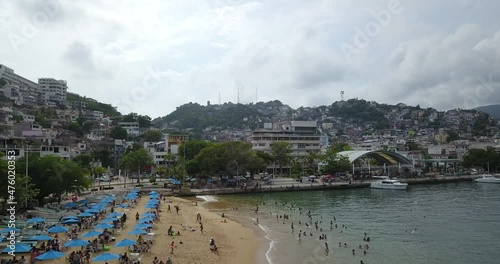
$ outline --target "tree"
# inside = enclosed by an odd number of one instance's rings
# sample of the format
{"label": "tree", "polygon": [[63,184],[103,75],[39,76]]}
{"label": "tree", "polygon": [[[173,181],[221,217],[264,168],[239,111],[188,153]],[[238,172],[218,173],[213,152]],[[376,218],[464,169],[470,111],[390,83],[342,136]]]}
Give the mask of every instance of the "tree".
{"label": "tree", "polygon": [[89,154],[80,154],[72,159],[73,161],[74,162],[80,166],[81,168],[90,169],[90,165],[93,160],[93,157]]}
{"label": "tree", "polygon": [[147,150],[143,148],[137,148],[137,147],[122,156],[122,166],[123,166],[131,171],[137,171],[138,175],[138,177],[137,182],[140,183],[140,180],[141,168],[143,168],[147,165],[149,165],[153,163],[153,157],[151,153]]}
{"label": "tree", "polygon": [[291,160],[291,154],[293,151],[290,146],[288,142],[282,141],[280,142],[276,142],[271,145],[271,157],[272,155],[274,161],[279,165],[280,169],[280,174],[283,174],[283,170],[282,167],[289,164]]}
{"label": "tree", "polygon": [[111,138],[116,139],[126,139],[127,137],[127,133],[126,129],[123,128],[119,126],[114,126],[111,131],[110,136]]}
{"label": "tree", "polygon": [[[65,193],[81,193],[82,191],[90,186],[90,181],[87,176],[77,163],[54,156],[46,156],[42,157],[30,155],[29,164],[29,174],[37,176],[32,178],[32,182],[39,191],[35,198],[39,201],[39,206],[43,206],[46,197],[50,197],[59,202],[61,201],[61,195]],[[24,158],[17,160],[17,166],[25,166],[25,159]]]}
{"label": "tree", "polygon": [[162,139],[162,135],[160,131],[156,130],[147,130],[149,131],[145,131],[143,137],[144,135],[144,141],[153,142],[157,142],[161,140]]}
{"label": "tree", "polygon": [[[10,198],[11,194],[7,188],[7,186],[15,186],[15,201],[20,205],[24,205],[27,200],[28,201],[37,196],[39,190],[35,186],[31,181],[31,177],[27,177],[18,173],[13,177],[9,177],[10,173],[8,161],[2,159],[3,153],[0,152],[0,175],[4,175],[0,179],[0,186],[4,186],[6,190],[0,192],[0,199],[2,202],[2,209],[5,209],[6,203]],[[16,167],[22,165],[17,162]]]}
{"label": "tree", "polygon": [[324,173],[329,173],[333,174],[337,172],[338,172],[342,173],[347,171],[351,168],[351,164],[348,157],[346,156],[341,155],[337,154],[332,154],[334,155],[326,155],[323,161],[324,165],[321,169],[321,173],[326,174]]}
{"label": "tree", "polygon": [[102,166],[106,168],[114,165],[114,162],[112,158],[111,157],[111,153],[108,149],[102,148],[104,149],[96,149],[91,152],[92,158],[97,161],[97,160],[101,162]]}
{"label": "tree", "polygon": [[496,152],[494,148],[488,147],[486,150],[482,149],[470,149],[467,154],[463,158],[463,163],[465,167],[469,168],[476,167],[482,167],[485,171],[488,170],[488,167],[493,170],[496,170],[497,167],[500,167],[500,153]]}
{"label": "tree", "polygon": [[187,161],[194,159],[194,157],[204,149],[209,146],[213,145],[213,143],[207,141],[201,140],[192,140],[190,141],[184,141],[179,147],[178,152],[180,157],[184,158],[184,156]]}

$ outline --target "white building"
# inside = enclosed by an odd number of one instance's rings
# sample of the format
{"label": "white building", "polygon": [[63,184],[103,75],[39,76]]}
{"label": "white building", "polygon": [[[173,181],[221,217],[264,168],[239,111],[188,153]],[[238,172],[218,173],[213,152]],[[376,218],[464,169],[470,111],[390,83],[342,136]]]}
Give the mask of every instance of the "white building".
{"label": "white building", "polygon": [[71,158],[71,154],[70,149],[68,146],[42,146],[40,149],[40,155],[41,157],[51,155],[60,157],[64,159],[69,159]]}
{"label": "white building", "polygon": [[128,135],[138,136],[140,134],[139,123],[137,122],[121,122],[117,124],[126,130]]}
{"label": "white building", "polygon": [[[40,93],[39,85],[36,83],[15,73],[13,69],[9,68],[4,65],[0,64],[0,78],[4,79],[8,85],[5,87],[10,87],[9,90],[15,89],[17,94],[15,101],[17,105],[23,105],[34,106],[37,104],[37,100]],[[5,93],[6,88],[4,88]]]}
{"label": "white building", "polygon": [[305,155],[309,152],[319,152],[321,148],[321,136],[317,128],[317,121],[288,121],[284,122],[272,124],[268,123],[264,124],[264,129],[260,129],[253,132],[251,137],[252,149],[271,153],[271,145],[276,142],[284,141],[289,143],[291,148],[293,151],[292,155],[296,157]]}
{"label": "white building", "polygon": [[38,83],[39,81],[39,86],[41,90],[41,98],[43,103],[52,102],[62,104],[66,104],[67,96],[67,91],[68,89],[66,80],[56,80],[52,78],[39,78]]}

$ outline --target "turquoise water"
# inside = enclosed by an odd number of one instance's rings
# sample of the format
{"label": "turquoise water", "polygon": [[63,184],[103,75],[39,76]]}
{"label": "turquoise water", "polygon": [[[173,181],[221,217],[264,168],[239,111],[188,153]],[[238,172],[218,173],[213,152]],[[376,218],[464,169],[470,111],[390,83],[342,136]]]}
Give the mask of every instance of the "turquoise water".
{"label": "turquoise water", "polygon": [[[239,206],[240,210],[227,212],[234,217],[244,219],[259,218],[259,226],[266,231],[266,235],[272,242],[266,258],[272,263],[352,263],[383,264],[417,263],[434,264],[450,263],[459,264],[473,263],[482,264],[500,264],[500,184],[454,183],[451,184],[411,186],[407,191],[401,191],[362,189],[280,193],[236,196],[221,196],[222,201]],[[323,232],[312,227],[307,229],[303,222],[309,222],[306,213],[311,210],[313,221],[322,221],[318,226]],[[297,240],[299,228],[313,234]],[[290,220],[276,219],[277,214],[290,214]],[[330,231],[330,222],[335,216],[338,227]],[[366,244],[370,245],[366,255],[358,247]],[[319,234],[327,234],[327,240],[319,240]],[[363,241],[365,231],[371,242]],[[292,235],[290,224],[294,223],[295,231]],[[325,242],[329,244],[329,253],[325,251]],[[259,212],[255,213],[256,204],[259,204]],[[302,215],[297,207],[302,207]],[[339,249],[339,241],[343,245]],[[355,248],[355,256],[351,253]]]}

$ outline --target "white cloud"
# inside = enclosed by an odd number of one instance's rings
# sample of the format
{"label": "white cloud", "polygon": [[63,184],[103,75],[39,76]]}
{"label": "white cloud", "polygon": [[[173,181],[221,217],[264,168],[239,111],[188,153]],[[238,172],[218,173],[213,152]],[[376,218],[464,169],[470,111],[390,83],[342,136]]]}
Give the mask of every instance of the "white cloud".
{"label": "white cloud", "polygon": [[[499,69],[500,37],[497,26],[500,22],[495,12],[500,4],[493,1],[462,0],[458,5],[454,0],[434,1],[401,1],[402,13],[392,17],[390,23],[371,39],[369,45],[347,63],[339,47],[342,43],[352,41],[356,28],[362,28],[373,19],[371,13],[386,9],[391,0],[362,1],[336,0],[301,1],[297,0],[257,1],[242,0],[174,1],[152,0],[146,4],[140,1],[126,0],[117,5],[115,1],[88,0],[84,1],[59,0],[61,10],[45,24],[37,26],[37,34],[28,38],[15,53],[7,35],[21,31],[34,15],[53,0],[0,2],[0,62],[15,69],[18,73],[35,80],[40,77],[52,77],[68,80],[70,90],[106,102],[116,103],[120,111],[133,111],[155,116],[168,114],[181,104],[192,101],[204,104],[208,100],[217,103],[219,91],[223,101],[236,102],[238,86],[240,90],[240,101],[246,103],[254,101],[257,88],[259,100],[280,100],[293,106],[329,104],[340,99],[340,90],[346,90],[346,98],[355,97],[390,103],[402,102],[442,108],[464,107],[473,103],[481,104],[498,103],[499,89],[482,88],[480,78],[500,81],[500,76],[494,76]],[[143,82],[151,70],[161,72],[158,85],[145,89]],[[491,96],[484,96],[485,91]]]}

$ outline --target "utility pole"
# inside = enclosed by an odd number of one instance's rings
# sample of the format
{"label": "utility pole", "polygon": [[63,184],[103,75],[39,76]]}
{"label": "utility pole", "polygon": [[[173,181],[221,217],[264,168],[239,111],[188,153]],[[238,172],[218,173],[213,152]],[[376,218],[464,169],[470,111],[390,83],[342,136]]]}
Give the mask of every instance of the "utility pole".
{"label": "utility pole", "polygon": [[[29,142],[28,145],[28,150],[27,152],[25,148],[26,160],[26,169],[25,167],[26,172],[25,175],[26,173],[26,179],[27,177],[28,177],[29,157],[29,153],[28,155],[29,149]],[[26,195],[25,203],[26,211],[28,208],[28,198]],[[26,180],[25,186],[26,188],[26,192],[28,187],[28,183],[27,179]]]}

